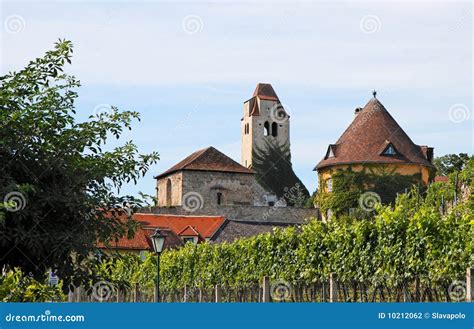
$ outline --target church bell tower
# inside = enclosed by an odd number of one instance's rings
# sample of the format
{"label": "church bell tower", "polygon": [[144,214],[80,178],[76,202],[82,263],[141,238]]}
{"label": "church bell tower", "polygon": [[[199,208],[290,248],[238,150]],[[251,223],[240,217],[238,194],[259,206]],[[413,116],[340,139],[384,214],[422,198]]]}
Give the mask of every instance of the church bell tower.
{"label": "church bell tower", "polygon": [[289,115],[288,115],[271,85],[266,83],[258,83],[252,97],[244,103],[243,117],[241,120],[241,164],[246,167],[252,167],[252,156],[254,149],[265,150],[269,142],[275,145],[288,146],[289,150]]}

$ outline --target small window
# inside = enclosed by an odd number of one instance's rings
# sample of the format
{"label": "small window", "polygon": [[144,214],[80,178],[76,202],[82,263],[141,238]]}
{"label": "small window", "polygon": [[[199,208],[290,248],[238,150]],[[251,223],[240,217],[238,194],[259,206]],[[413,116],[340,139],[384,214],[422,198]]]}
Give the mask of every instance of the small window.
{"label": "small window", "polygon": [[166,206],[171,206],[172,200],[172,186],[171,179],[167,179],[166,186]]}
{"label": "small window", "polygon": [[333,188],[333,183],[332,178],[328,178],[330,179],[327,179],[326,184],[326,188],[327,192],[332,192]]}
{"label": "small window", "polygon": [[222,201],[222,194],[223,193],[219,192],[217,194],[217,204],[220,205],[221,205]]}
{"label": "small window", "polygon": [[278,124],[274,122],[272,124],[272,135],[273,137],[277,137],[278,133]]}
{"label": "small window", "polygon": [[264,136],[269,136],[270,132],[269,129],[270,131],[270,126],[268,121],[267,120],[264,124],[264,128],[263,133]]}
{"label": "small window", "polygon": [[184,237],[183,240],[185,244],[188,243],[193,243],[194,245],[195,241],[194,237]]}
{"label": "small window", "polygon": [[394,147],[390,144],[385,150],[383,154],[386,155],[395,155],[397,154]]}
{"label": "small window", "polygon": [[273,207],[275,204],[275,202],[271,201],[269,201],[268,203],[268,207],[269,206]]}

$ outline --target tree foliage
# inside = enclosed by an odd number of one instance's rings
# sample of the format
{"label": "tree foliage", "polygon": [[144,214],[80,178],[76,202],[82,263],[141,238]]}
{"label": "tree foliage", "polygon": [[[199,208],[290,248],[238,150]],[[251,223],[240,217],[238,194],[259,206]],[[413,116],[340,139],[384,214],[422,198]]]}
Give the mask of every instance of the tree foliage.
{"label": "tree foliage", "polygon": [[0,77],[0,202],[0,243],[1,253],[0,266],[19,267],[25,272],[41,276],[50,268],[56,270],[60,277],[78,280],[90,270],[80,265],[88,262],[90,254],[95,250],[97,241],[105,242],[133,231],[133,222],[118,218],[129,218],[134,209],[140,206],[140,200],[130,196],[117,196],[118,191],[124,183],[135,182],[146,173],[150,165],[158,160],[158,153],[139,154],[135,145],[130,141],[108,151],[103,147],[110,138],[119,138],[125,129],[131,129],[132,120],[139,119],[139,113],[131,111],[119,111],[115,106],[94,115],[92,108],[89,120],[82,122],[77,121],[75,102],[78,96],[76,89],[81,85],[77,79],[63,72],[66,63],[71,63],[73,50],[71,42],[60,40],[50,52],[32,61],[23,69]]}
{"label": "tree foliage", "polygon": [[471,155],[471,157],[466,153],[460,153],[458,154],[448,154],[434,159],[433,162],[437,170],[438,175],[446,176],[456,171],[461,171],[465,166],[470,158],[474,158]]}
{"label": "tree foliage", "polygon": [[[300,206],[304,205],[309,197],[309,192],[301,181],[294,172],[292,167],[290,150],[288,145],[280,145],[264,139],[265,146],[260,149],[256,147],[253,149],[252,160],[252,167],[256,172],[256,177],[259,184],[267,190],[275,194],[280,198],[284,198],[287,204]],[[297,195],[291,194],[291,197],[287,192],[294,187],[298,188]]]}

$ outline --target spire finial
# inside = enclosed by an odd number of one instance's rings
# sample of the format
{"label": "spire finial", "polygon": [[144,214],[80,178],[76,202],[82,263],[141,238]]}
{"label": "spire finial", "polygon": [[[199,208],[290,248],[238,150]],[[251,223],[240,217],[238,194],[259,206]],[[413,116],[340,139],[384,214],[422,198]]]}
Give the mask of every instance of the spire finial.
{"label": "spire finial", "polygon": [[373,90],[372,94],[375,99],[377,94],[376,90]]}

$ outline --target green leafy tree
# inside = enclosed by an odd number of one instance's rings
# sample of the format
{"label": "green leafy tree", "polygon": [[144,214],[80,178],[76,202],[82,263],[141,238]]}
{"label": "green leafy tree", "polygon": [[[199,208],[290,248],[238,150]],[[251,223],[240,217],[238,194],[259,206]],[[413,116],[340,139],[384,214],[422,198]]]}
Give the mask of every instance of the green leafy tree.
{"label": "green leafy tree", "polygon": [[256,177],[259,184],[267,190],[275,194],[280,198],[284,198],[289,205],[296,205],[300,206],[305,205],[306,201],[309,197],[309,192],[301,181],[293,171],[289,146],[285,145],[281,145],[265,140],[265,145],[262,149],[254,148],[252,156],[252,167],[256,172]]}
{"label": "green leafy tree", "polygon": [[471,157],[466,153],[461,153],[457,154],[449,154],[439,157],[435,158],[433,162],[437,170],[438,175],[446,176],[456,171],[460,171],[463,169],[470,158],[474,158],[471,155]]}
{"label": "green leafy tree", "polygon": [[134,222],[130,220],[131,213],[142,204],[133,196],[117,196],[124,183],[135,182],[146,173],[150,165],[159,160],[158,153],[139,154],[135,145],[130,141],[112,149],[104,150],[107,139],[120,137],[124,129],[131,129],[131,121],[139,118],[139,113],[131,111],[120,111],[115,107],[90,116],[87,121],[78,122],[76,118],[75,101],[78,96],[76,89],[81,85],[77,79],[63,72],[66,63],[70,63],[73,51],[71,42],[60,40],[50,52],[32,61],[23,69],[0,77],[0,244],[1,252],[0,267],[19,267],[26,273],[42,276],[48,269],[56,269],[60,278],[78,280],[90,274],[90,268],[81,266],[89,262],[98,242],[106,243],[125,234],[133,234]]}

